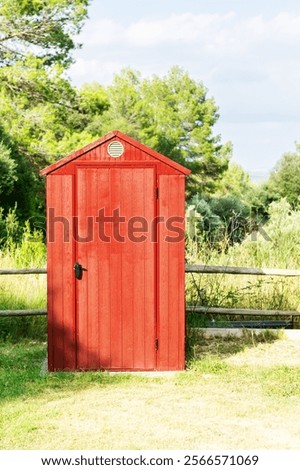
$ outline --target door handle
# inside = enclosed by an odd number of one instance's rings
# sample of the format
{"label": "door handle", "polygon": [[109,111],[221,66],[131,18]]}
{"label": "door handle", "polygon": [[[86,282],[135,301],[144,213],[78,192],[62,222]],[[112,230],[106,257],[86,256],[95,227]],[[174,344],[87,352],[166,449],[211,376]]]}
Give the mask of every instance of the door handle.
{"label": "door handle", "polygon": [[82,279],[83,271],[87,271],[87,269],[82,266],[82,265],[77,262],[74,264],[74,268],[73,268],[75,272],[75,275],[76,279]]}

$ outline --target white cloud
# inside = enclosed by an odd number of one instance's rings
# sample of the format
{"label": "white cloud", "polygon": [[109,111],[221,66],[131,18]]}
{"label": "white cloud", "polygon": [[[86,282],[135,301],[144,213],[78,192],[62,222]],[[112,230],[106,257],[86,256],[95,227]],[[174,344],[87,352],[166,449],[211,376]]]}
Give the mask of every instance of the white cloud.
{"label": "white cloud", "polygon": [[87,22],[80,39],[84,48],[76,52],[77,60],[68,71],[74,83],[97,81],[103,84],[110,84],[113,76],[126,66],[142,71],[143,77],[155,74],[163,75],[174,64],[182,66],[196,79],[202,80],[220,108],[220,119],[217,128],[224,140],[233,140],[235,159],[249,169],[264,162],[269,169],[273,164],[274,158],[278,159],[284,151],[293,150],[293,141],[299,137],[300,69],[299,53],[300,43],[300,18],[299,9],[283,11],[289,5],[282,1],[282,11],[272,1],[267,13],[263,14],[263,6],[259,8],[249,2],[251,13],[228,12],[220,11],[214,14],[194,14],[191,9],[181,14],[171,0],[166,0],[174,14],[165,15],[166,10],[159,16],[160,8],[156,9],[157,17],[150,17],[140,16],[138,11],[134,16],[117,11],[106,17],[98,15]]}
{"label": "white cloud", "polygon": [[123,40],[125,32],[125,28],[120,24],[110,19],[104,19],[95,21],[89,23],[80,36],[80,40],[84,45],[91,46],[96,46],[109,45],[117,43]]}
{"label": "white cloud", "polygon": [[273,47],[273,54],[275,49],[275,44],[295,46],[300,46],[300,15],[295,15],[285,12],[281,12],[270,18],[265,18],[261,15],[252,16],[242,19],[235,13],[231,12],[224,14],[195,14],[194,13],[174,14],[162,19],[143,19],[127,24],[121,21],[107,18],[89,22],[81,35],[80,40],[86,47],[102,48],[98,51],[103,54],[103,46],[142,49],[162,47],[192,47],[197,51],[201,50],[205,54],[211,54],[224,57],[224,55],[237,58],[247,54],[257,47],[259,52],[263,51],[268,47]]}
{"label": "white cloud", "polygon": [[68,72],[68,74],[74,83],[79,83],[97,81],[102,84],[107,84],[111,81],[111,77],[125,65],[121,63],[116,61],[102,61],[97,58],[91,59],[78,58],[74,64],[73,63]]}
{"label": "white cloud", "polygon": [[126,36],[132,45],[141,46],[155,46],[161,44],[181,42],[186,43],[204,42],[209,40],[212,34],[219,30],[220,27],[234,17],[233,13],[223,15],[211,14],[195,15],[191,13],[186,13],[179,15],[174,15],[162,20],[152,21],[142,20],[132,25],[128,28]]}
{"label": "white cloud", "polygon": [[266,19],[262,16],[254,16],[241,20],[236,17],[232,17],[230,23],[224,21],[220,23],[220,27],[215,31],[211,31],[211,39],[204,46],[209,52],[219,54],[228,54],[237,57],[242,54],[250,53],[255,51],[259,55],[269,48],[273,48],[273,56],[276,51],[276,45],[280,44],[281,48],[289,45],[295,47],[300,45],[300,17],[283,12],[278,14],[270,19]]}
{"label": "white cloud", "polygon": [[268,22],[266,22],[266,32],[269,38],[270,39],[279,40],[285,42],[295,41],[300,42],[300,16],[293,15],[289,13],[285,12],[281,12],[273,18]]}

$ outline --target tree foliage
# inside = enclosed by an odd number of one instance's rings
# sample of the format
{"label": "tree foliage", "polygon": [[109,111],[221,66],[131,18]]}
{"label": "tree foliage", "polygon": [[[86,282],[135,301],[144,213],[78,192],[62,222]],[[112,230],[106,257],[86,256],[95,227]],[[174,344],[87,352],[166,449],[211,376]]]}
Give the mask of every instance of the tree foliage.
{"label": "tree foliage", "polygon": [[194,237],[199,241],[203,241],[212,247],[225,249],[230,245],[237,242],[241,242],[245,237],[249,230],[250,226],[250,209],[248,205],[244,203],[237,197],[229,194],[227,196],[219,197],[205,196],[197,194],[189,202],[187,217],[194,217],[196,224],[196,230]]}
{"label": "tree foliage", "polygon": [[216,195],[221,196],[225,196],[229,194],[238,198],[248,203],[254,190],[254,186],[252,182],[248,173],[238,164],[234,162],[230,162],[227,170],[223,174]]}
{"label": "tree foliage", "polygon": [[29,217],[42,207],[43,203],[41,182],[37,170],[66,151],[56,143],[64,141],[66,134],[75,132],[79,119],[74,117],[80,112],[77,92],[63,76],[65,69],[71,62],[71,51],[76,46],[72,36],[79,31],[87,14],[88,0],[75,0],[71,2],[64,0],[0,0],[0,141],[2,145],[0,152],[0,205],[6,212],[17,203],[18,214],[23,219]]}
{"label": "tree foliage", "polygon": [[103,114],[100,125],[103,134],[112,129],[119,129],[161,153],[188,167],[193,171],[188,183],[189,194],[194,194],[199,191],[199,186],[204,191],[211,192],[215,189],[222,174],[227,168],[229,159],[231,155],[231,144],[221,144],[221,136],[213,134],[213,127],[219,118],[218,109],[213,98],[207,97],[207,90],[202,83],[194,80],[185,72],[178,67],[173,67],[167,75],[163,77],[154,76],[144,80],[139,73],[129,69],[123,70],[121,74],[115,76],[114,83],[107,89],[109,107]]}
{"label": "tree foliage", "polygon": [[270,177],[268,184],[268,190],[273,196],[273,200],[277,200],[281,197],[286,198],[293,208],[299,207],[300,203],[300,144],[296,144],[296,148],[295,152],[287,153],[284,154],[276,166]]}
{"label": "tree foliage", "polygon": [[11,153],[10,149],[5,146],[1,141],[0,144],[0,195],[4,194],[8,194],[12,192],[14,183],[17,179],[16,170],[16,165],[15,161],[11,157]]}
{"label": "tree foliage", "polygon": [[6,211],[17,203],[18,215],[24,218],[40,209],[42,188],[38,172],[40,168],[113,129],[118,129],[191,169],[192,175],[188,181],[189,196],[198,192],[211,193],[217,188],[222,175],[226,171],[231,153],[231,144],[221,144],[221,137],[214,134],[214,126],[218,119],[218,108],[202,83],[194,80],[180,68],[174,67],[163,77],[142,78],[140,73],[127,69],[116,75],[112,84],[106,88],[97,83],[86,84],[80,89],[75,89],[65,77],[64,73],[71,60],[71,53],[75,45],[74,36],[80,29],[87,14],[88,0],[1,0],[0,5],[0,127],[0,165],[2,172],[0,179],[0,204]]}
{"label": "tree foliage", "polygon": [[218,118],[217,109],[213,99],[207,97],[207,91],[202,84],[195,81],[179,68],[175,67],[164,77],[160,78],[155,76],[149,79],[142,79],[139,73],[127,69],[116,76],[112,85],[106,88],[97,83],[85,85],[78,91],[63,76],[63,66],[56,64],[45,68],[43,62],[33,56],[28,56],[25,61],[16,63],[12,66],[0,68],[0,94],[1,98],[0,113],[4,131],[9,137],[14,150],[14,158],[17,163],[17,170],[18,177],[12,193],[18,203],[24,204],[23,190],[18,185],[19,177],[22,179],[26,173],[24,165],[31,170],[33,180],[29,185],[34,191],[38,191],[38,169],[54,161],[71,151],[114,129],[119,129],[158,151],[191,169],[193,174],[188,181],[188,190],[190,195],[200,192],[209,193],[214,191],[228,166],[231,149],[230,144],[222,145],[220,136],[214,136],[213,127]]}
{"label": "tree foliage", "polygon": [[42,59],[44,64],[49,65],[54,63],[69,64],[71,60],[70,53],[75,46],[73,36],[79,32],[87,15],[87,6],[90,0],[1,0],[0,5],[0,65],[11,65],[17,61],[23,60],[27,56],[29,51],[33,52],[37,58]]}

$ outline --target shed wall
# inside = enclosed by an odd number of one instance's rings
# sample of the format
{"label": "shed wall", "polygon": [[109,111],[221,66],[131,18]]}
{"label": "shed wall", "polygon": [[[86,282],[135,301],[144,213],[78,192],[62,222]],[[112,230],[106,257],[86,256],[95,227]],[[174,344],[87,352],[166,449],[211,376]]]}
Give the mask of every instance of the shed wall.
{"label": "shed wall", "polygon": [[[185,199],[185,176],[167,163],[158,160],[136,146],[120,139],[125,147],[125,154],[117,159],[107,156],[108,141],[90,150],[56,169],[47,176],[48,270],[48,357],[49,370],[77,370],[80,356],[80,345],[76,339],[76,320],[75,297],[75,279],[73,267],[75,262],[75,244],[73,235],[74,225],[73,217],[76,213],[75,177],[77,168],[87,165],[102,168],[122,164],[142,168],[144,162],[146,168],[151,164],[155,165],[157,176],[155,184],[159,188],[157,204],[157,215],[165,221],[158,224],[157,267],[156,277],[157,307],[156,317],[158,346],[156,362],[158,370],[182,370],[185,366],[185,268],[185,242],[184,235],[178,240],[178,233],[169,230],[166,221],[179,228],[184,234]],[[143,290],[147,294],[147,289],[153,289],[153,285],[146,282],[148,267],[138,278],[146,284],[132,294],[138,297]],[[97,334],[91,325],[85,325],[91,339]],[[133,192],[133,200],[141,195],[144,184],[148,184],[145,180],[139,192]],[[126,304],[130,303],[129,295],[132,289],[125,290]],[[98,367],[96,363],[85,364],[85,369]],[[181,220],[171,222],[171,217],[179,217]],[[127,184],[129,192],[131,186]],[[167,242],[166,237],[172,239]]]}
{"label": "shed wall", "polygon": [[[158,289],[159,293],[158,298],[158,334],[159,342],[158,359],[157,361],[159,370],[182,370],[185,366],[185,250],[185,241],[184,236],[179,242],[174,240],[167,242],[166,237],[176,238],[176,234],[168,230],[165,224],[160,223],[158,227],[159,234],[158,241]],[[177,223],[174,220],[174,225],[178,227],[184,232],[184,223],[185,209],[184,205],[185,189],[185,177],[181,175],[175,176],[161,175],[159,178],[159,195],[158,204],[159,208],[158,212],[160,216],[167,220],[171,221],[171,217],[177,217],[183,220]]]}
{"label": "shed wall", "polygon": [[48,312],[48,366],[50,371],[59,370],[76,370],[75,316],[74,311],[74,285],[73,256],[73,224],[72,220],[73,208],[73,176],[48,175],[47,180],[47,236],[48,264],[47,268]]}

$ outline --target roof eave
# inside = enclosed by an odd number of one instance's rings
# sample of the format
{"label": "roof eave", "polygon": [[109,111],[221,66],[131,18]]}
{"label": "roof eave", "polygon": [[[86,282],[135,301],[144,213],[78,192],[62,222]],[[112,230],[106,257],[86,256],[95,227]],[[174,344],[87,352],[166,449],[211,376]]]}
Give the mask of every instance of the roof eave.
{"label": "roof eave", "polygon": [[165,156],[161,154],[141,143],[137,141],[117,130],[114,130],[104,136],[81,148],[75,151],[58,161],[52,164],[41,170],[40,169],[40,174],[44,176],[49,174],[63,166],[69,163],[78,158],[84,154],[90,151],[115,137],[117,137],[133,146],[137,147],[154,158],[171,167],[184,174],[184,175],[188,175],[192,172],[187,168]]}

